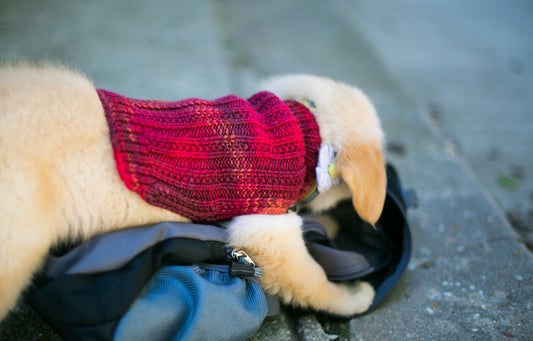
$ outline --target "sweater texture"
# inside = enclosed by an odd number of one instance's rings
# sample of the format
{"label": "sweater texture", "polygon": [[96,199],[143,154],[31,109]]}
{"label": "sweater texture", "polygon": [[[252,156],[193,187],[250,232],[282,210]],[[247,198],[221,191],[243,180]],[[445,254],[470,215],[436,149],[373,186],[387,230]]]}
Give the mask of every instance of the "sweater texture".
{"label": "sweater texture", "polygon": [[212,222],[249,214],[283,214],[309,190],[315,181],[315,172],[320,144],[319,128],[313,115],[304,105],[294,101],[283,101],[270,92],[260,92],[245,100],[232,95],[211,101],[195,98],[178,101],[139,100],[125,97],[99,88],[97,92],[102,103],[108,124],[118,173],[128,188],[137,193],[151,205],[164,208],[198,222]]}

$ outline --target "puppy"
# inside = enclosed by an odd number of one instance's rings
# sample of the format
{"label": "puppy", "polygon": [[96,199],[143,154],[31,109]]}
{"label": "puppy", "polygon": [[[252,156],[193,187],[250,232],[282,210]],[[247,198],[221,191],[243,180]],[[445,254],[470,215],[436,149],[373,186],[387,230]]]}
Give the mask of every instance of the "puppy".
{"label": "puppy", "polygon": [[[149,179],[153,174],[137,173],[128,178],[128,169],[121,166],[123,160],[116,142],[130,136],[127,131],[113,128],[110,109],[117,100],[114,94],[97,90],[83,75],[58,67],[46,66],[38,67],[21,65],[0,67],[0,218],[0,320],[15,306],[21,291],[30,284],[32,276],[39,268],[52,245],[59,241],[77,238],[86,239],[103,232],[162,221],[190,222],[192,216],[173,209],[174,205],[186,205],[187,196],[172,196],[157,200],[150,189],[143,190],[135,181],[141,175]],[[319,129],[321,145],[330,144],[336,152],[335,163],[341,183],[316,197],[308,206],[316,212],[329,208],[340,200],[351,196],[356,210],[363,219],[373,225],[378,219],[384,204],[386,181],[384,159],[382,151],[383,135],[374,107],[359,90],[327,79],[311,76],[297,75],[274,78],[261,85],[261,89],[270,91],[284,101],[308,101]],[[372,303],[374,292],[369,283],[361,282],[347,285],[329,282],[322,269],[306,251],[300,228],[303,220],[294,213],[282,213],[279,207],[274,211],[264,210],[238,211],[239,214],[228,213],[229,245],[246,251],[264,271],[262,286],[269,293],[276,294],[286,303],[342,315],[349,315],[365,311]],[[209,216],[200,205],[198,217]],[[139,158],[146,157],[146,150],[141,149]],[[165,177],[165,170],[161,170],[161,176]],[[223,216],[211,216],[212,220]]]}

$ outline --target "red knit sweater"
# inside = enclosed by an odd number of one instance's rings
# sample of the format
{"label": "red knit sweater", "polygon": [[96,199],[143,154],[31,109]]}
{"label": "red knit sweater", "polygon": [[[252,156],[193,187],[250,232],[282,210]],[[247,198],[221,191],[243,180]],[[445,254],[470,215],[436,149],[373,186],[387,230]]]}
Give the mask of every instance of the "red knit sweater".
{"label": "red knit sweater", "polygon": [[205,222],[221,220],[248,214],[282,214],[308,191],[314,182],[320,139],[318,127],[314,117],[304,105],[293,101],[284,102],[269,92],[260,92],[246,101],[232,95],[211,101],[192,99],[172,102],[132,99],[99,88],[98,92],[108,123],[118,172],[128,188],[136,192],[150,204],[167,209],[196,221]]}

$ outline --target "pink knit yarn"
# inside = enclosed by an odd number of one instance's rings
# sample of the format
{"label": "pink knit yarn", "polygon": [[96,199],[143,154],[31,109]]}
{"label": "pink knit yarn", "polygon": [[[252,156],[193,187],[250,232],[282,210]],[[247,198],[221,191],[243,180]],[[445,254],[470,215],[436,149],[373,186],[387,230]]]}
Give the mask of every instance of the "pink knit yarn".
{"label": "pink knit yarn", "polygon": [[320,142],[318,126],[312,113],[302,104],[292,101],[284,102],[271,93],[261,92],[245,100],[232,95],[211,101],[192,99],[172,102],[134,99],[99,89],[98,93],[107,118],[118,172],[128,188],[136,192],[150,204],[167,209],[198,222],[211,222],[248,214],[282,214],[309,190],[315,180],[315,170]]}

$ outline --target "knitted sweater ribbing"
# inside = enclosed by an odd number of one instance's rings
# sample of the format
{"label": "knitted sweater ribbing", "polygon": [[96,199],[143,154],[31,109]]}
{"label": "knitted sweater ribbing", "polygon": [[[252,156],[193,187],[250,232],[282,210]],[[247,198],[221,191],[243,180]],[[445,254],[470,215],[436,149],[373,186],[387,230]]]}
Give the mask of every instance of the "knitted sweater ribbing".
{"label": "knitted sweater ribbing", "polygon": [[194,98],[173,102],[131,99],[99,88],[98,94],[103,106],[108,123],[118,171],[127,188],[136,192],[150,204],[167,209],[198,222],[211,222],[248,214],[282,214],[308,191],[314,182],[320,139],[318,127],[314,117],[304,105],[293,101],[284,102],[271,93],[261,92],[246,100],[231,95],[211,101]]}

